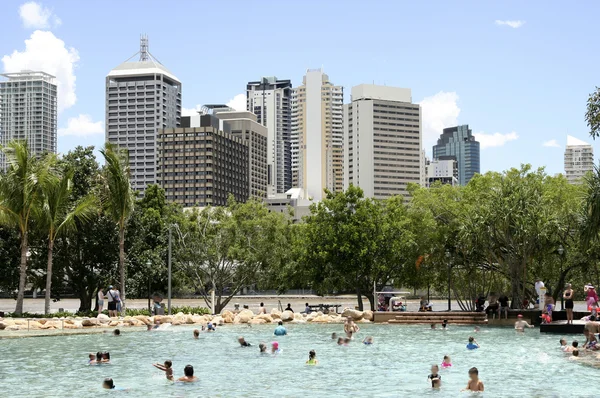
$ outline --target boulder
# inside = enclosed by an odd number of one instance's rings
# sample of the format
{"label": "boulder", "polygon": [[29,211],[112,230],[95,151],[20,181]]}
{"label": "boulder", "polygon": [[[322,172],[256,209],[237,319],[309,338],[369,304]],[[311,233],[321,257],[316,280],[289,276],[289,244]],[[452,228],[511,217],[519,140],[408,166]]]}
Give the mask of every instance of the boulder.
{"label": "boulder", "polygon": [[315,317],[312,320],[313,323],[329,323],[331,322],[331,318],[329,316],[325,315],[319,315]]}
{"label": "boulder", "polygon": [[13,325],[9,325],[4,329],[6,330],[13,331],[17,331],[21,329],[21,326],[14,324]]}
{"label": "boulder", "polygon": [[99,320],[97,319],[84,319],[82,322],[82,326],[87,327],[91,327],[96,326],[99,324]]}
{"label": "boulder", "polygon": [[110,327],[113,327],[122,326],[122,323],[118,320],[113,320],[108,323],[109,328]]}
{"label": "boulder", "polygon": [[271,315],[267,314],[260,314],[255,317],[255,319],[261,319],[265,321],[267,323],[272,323],[273,321],[273,319]]}
{"label": "boulder", "polygon": [[354,320],[357,321],[363,318],[363,312],[356,310],[348,308],[345,308],[342,313],[342,317],[350,317]]}
{"label": "boulder", "polygon": [[172,316],[155,316],[154,319],[155,323],[157,321],[161,324],[169,323],[173,323],[174,320]]}
{"label": "boulder", "polygon": [[103,324],[109,323],[110,322],[110,318],[107,315],[103,314],[99,314],[97,317],[98,321]]}
{"label": "boulder", "polygon": [[146,325],[152,325],[152,324],[147,316],[142,315],[139,315],[132,317],[140,321]]}
{"label": "boulder", "polygon": [[30,321],[28,325],[28,328],[31,330],[40,330],[43,325],[40,323],[36,321]]}
{"label": "boulder", "polygon": [[315,312],[311,312],[311,313],[307,315],[306,320],[309,322],[311,322],[314,318],[318,316],[319,315]]}
{"label": "boulder", "polygon": [[7,326],[4,322],[0,322],[0,330],[4,330]]}
{"label": "boulder", "polygon": [[266,324],[267,322],[266,320],[259,318],[253,318],[255,319],[250,319],[248,322],[248,324],[253,324],[251,325],[260,324]]}
{"label": "boulder", "polygon": [[245,309],[244,309],[235,316],[233,324],[247,323],[254,318],[254,314],[251,310]]}
{"label": "boulder", "polygon": [[193,315],[192,314],[191,319],[194,324],[206,324],[209,320],[206,316],[198,315]]}
{"label": "boulder", "polygon": [[233,323],[235,318],[234,314],[230,311],[227,310],[223,312],[221,316],[222,317],[224,322],[227,323]]}
{"label": "boulder", "polygon": [[23,319],[16,319],[14,320],[13,321],[14,325],[23,326],[27,327],[27,320]]}
{"label": "boulder", "polygon": [[295,313],[294,316],[294,320],[299,320],[304,321],[305,319],[305,318],[304,314],[299,313]]}
{"label": "boulder", "polygon": [[290,321],[294,319],[294,313],[290,311],[285,311],[281,314],[281,318],[279,318],[283,321]]}
{"label": "boulder", "polygon": [[281,319],[281,317],[282,313],[276,309],[272,309],[271,311],[271,315],[272,319]]}
{"label": "boulder", "polygon": [[299,319],[295,318],[295,319],[290,322],[290,323],[297,324],[307,323],[308,322],[304,319]]}
{"label": "boulder", "polygon": [[369,321],[372,321],[373,319],[373,312],[369,310],[365,310],[364,312],[363,310],[363,319],[365,319]]}
{"label": "boulder", "polygon": [[213,324],[222,325],[224,324],[224,319],[220,316],[214,316],[211,321]]}

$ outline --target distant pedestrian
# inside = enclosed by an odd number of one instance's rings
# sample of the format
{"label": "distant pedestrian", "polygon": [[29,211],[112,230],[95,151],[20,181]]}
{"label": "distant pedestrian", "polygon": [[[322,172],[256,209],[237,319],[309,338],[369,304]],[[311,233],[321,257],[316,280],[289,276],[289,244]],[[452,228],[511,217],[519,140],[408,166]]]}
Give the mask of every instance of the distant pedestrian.
{"label": "distant pedestrian", "polygon": [[111,284],[108,289],[109,289],[106,298],[107,296],[108,305],[109,317],[117,317],[118,315],[118,305],[120,301],[120,298],[118,290],[116,290]]}
{"label": "distant pedestrian", "polygon": [[104,296],[103,289],[101,286],[98,290],[97,299],[98,315],[100,315],[102,313],[104,304]]}

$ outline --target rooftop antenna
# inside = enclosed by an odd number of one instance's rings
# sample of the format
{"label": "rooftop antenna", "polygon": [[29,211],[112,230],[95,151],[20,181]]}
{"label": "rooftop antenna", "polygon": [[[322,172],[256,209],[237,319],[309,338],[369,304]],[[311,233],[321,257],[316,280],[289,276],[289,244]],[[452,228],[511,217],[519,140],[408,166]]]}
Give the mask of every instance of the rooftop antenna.
{"label": "rooftop antenna", "polygon": [[140,61],[148,61],[149,59],[149,49],[148,38],[147,34],[142,34],[140,38]]}

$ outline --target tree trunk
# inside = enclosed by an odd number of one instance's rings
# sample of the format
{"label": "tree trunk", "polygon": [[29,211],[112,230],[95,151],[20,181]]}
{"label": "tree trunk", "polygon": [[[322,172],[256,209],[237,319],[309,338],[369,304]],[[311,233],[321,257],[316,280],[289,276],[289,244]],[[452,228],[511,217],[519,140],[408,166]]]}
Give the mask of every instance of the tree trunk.
{"label": "tree trunk", "polygon": [[123,304],[122,307],[122,314],[125,314],[125,301],[126,297],[125,276],[125,252],[124,248],[125,242],[125,229],[123,224],[120,228],[119,256],[120,281],[121,295],[121,299]]}
{"label": "tree trunk", "polygon": [[363,307],[362,296],[360,287],[357,287],[356,290],[357,297],[358,303],[358,309],[359,311],[363,311]]}
{"label": "tree trunk", "polygon": [[45,301],[44,312],[47,316],[50,312],[51,286],[52,280],[53,252],[54,241],[50,238],[49,240],[47,266],[47,271],[45,297]]}
{"label": "tree trunk", "polygon": [[26,281],[27,263],[28,241],[28,233],[27,231],[22,234],[21,239],[21,247],[20,270],[19,285],[17,297],[17,301],[15,311],[15,315],[21,315],[23,312],[23,308],[24,296]]}
{"label": "tree trunk", "polygon": [[79,310],[77,311],[84,312],[89,312],[91,309],[92,295],[85,289],[80,289],[78,296],[79,296],[80,302]]}
{"label": "tree trunk", "polygon": [[[373,295],[369,295],[366,297],[368,297],[371,309],[371,311],[376,311],[375,305],[375,301]],[[362,300],[361,301],[362,303]]]}

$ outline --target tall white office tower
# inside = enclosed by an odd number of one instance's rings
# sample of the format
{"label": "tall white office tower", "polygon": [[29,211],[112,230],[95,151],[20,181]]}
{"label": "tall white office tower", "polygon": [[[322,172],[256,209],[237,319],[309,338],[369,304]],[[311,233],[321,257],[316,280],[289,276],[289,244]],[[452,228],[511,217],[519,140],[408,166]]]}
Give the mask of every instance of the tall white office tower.
{"label": "tall white office tower", "polygon": [[292,186],[291,125],[291,105],[292,87],[291,80],[279,80],[275,77],[262,77],[260,81],[247,82],[247,110],[255,114],[257,118],[257,122],[266,127],[268,131],[267,144],[267,155],[268,181],[267,196],[286,193]]}
{"label": "tall white office tower", "polygon": [[[156,183],[156,138],[158,129],[179,127],[181,119],[181,104],[182,86],[179,80],[148,51],[148,37],[142,35],[139,51],[126,61],[109,72],[106,78],[106,139],[109,143],[128,149],[131,172],[131,181],[133,189],[143,195],[147,185]],[[139,59],[135,61],[130,61],[138,55]]]}
{"label": "tall white office tower", "polygon": [[589,144],[568,134],[564,157],[564,163],[565,175],[570,184],[581,183],[584,176],[589,172],[593,171],[594,162],[593,147]]}
{"label": "tall white office tower", "polygon": [[424,185],[424,158],[422,150],[422,133],[420,105],[412,103],[411,89],[365,84],[352,87],[351,96],[351,103],[344,105],[344,136],[346,140],[344,147],[344,187],[351,185],[362,187],[365,197],[383,199],[400,194],[408,200],[409,194],[406,187],[410,183]]}
{"label": "tall white office tower", "polygon": [[323,73],[322,69],[309,69],[303,79],[303,84],[293,89],[292,98],[292,184],[296,187],[303,188],[304,194],[319,202],[324,196],[324,188],[336,192],[343,191],[343,88],[332,84],[327,75]]}
{"label": "tall white office tower", "polygon": [[[26,140],[32,155],[38,155],[57,152],[57,87],[54,82],[55,76],[39,71],[30,71],[26,70],[15,73],[7,73],[0,75],[7,80],[0,81],[0,143],[3,147],[13,140]],[[6,170],[7,166],[4,154],[0,152],[0,170]]]}

